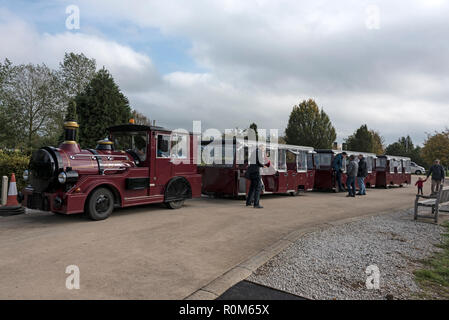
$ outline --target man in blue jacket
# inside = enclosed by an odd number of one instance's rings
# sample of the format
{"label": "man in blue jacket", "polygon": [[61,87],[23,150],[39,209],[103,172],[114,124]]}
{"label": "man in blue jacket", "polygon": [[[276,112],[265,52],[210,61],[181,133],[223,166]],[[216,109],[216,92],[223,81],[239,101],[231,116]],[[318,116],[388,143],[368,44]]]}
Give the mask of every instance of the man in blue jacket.
{"label": "man in blue jacket", "polygon": [[333,165],[332,165],[337,182],[338,186],[338,191],[340,192],[345,191],[344,187],[343,187],[341,178],[343,171],[343,158],[344,160],[347,156],[347,154],[346,152],[342,152],[334,157]]}

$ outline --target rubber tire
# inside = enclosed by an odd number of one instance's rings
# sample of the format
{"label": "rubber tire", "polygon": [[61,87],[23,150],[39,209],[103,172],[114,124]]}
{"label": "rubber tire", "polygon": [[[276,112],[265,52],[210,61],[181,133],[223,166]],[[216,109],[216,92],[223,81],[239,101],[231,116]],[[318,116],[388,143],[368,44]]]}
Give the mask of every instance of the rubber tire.
{"label": "rubber tire", "polygon": [[[114,198],[113,194],[109,189],[105,188],[99,188],[94,191],[94,192],[90,194],[86,207],[86,212],[89,218],[96,221],[103,220],[109,217],[111,214],[114,208]],[[101,195],[105,196],[110,199],[109,204],[109,206],[105,212],[101,213],[97,212],[95,205],[97,200]]]}
{"label": "rubber tire", "polygon": [[416,171],[415,172],[416,175],[420,175],[423,173],[419,170],[418,170]]}
{"label": "rubber tire", "polygon": [[165,205],[168,207],[166,208],[173,209],[178,209],[182,207],[184,203],[185,200],[184,199],[182,200],[175,201],[165,202]]}

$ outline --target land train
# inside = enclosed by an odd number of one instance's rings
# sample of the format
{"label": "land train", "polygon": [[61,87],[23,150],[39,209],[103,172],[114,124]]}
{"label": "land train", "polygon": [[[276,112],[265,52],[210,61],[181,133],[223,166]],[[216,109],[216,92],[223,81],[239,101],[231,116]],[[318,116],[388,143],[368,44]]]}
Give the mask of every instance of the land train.
{"label": "land train", "polygon": [[[219,142],[201,141],[199,136],[183,131],[173,131],[157,126],[136,125],[132,123],[110,127],[106,138],[99,141],[95,149],[81,149],[76,140],[77,122],[69,121],[64,124],[66,140],[57,147],[43,147],[33,153],[28,168],[23,175],[27,185],[19,194],[18,198],[24,207],[63,214],[86,213],[93,221],[107,218],[115,208],[163,202],[168,208],[175,209],[180,208],[186,199],[199,197],[203,194],[238,197],[248,195],[249,181],[244,177],[250,161],[250,152],[259,146],[255,143],[244,139],[223,139]],[[339,150],[318,150],[308,147],[270,143],[263,151],[270,164],[267,168],[262,169],[263,194],[275,193],[297,195],[301,192],[335,188],[335,178],[331,166],[333,158]],[[410,158],[365,154],[370,174],[366,180],[367,186],[384,186],[410,184]]]}

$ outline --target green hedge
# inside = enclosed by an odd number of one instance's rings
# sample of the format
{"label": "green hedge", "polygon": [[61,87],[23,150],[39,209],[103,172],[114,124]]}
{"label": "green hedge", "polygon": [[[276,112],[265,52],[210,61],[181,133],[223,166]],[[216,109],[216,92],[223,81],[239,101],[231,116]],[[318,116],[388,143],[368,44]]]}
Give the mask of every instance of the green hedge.
{"label": "green hedge", "polygon": [[18,191],[22,190],[25,186],[25,183],[22,177],[24,170],[28,168],[30,158],[28,155],[18,152],[5,152],[0,149],[0,180],[2,176],[8,176],[9,182],[11,177],[11,173],[15,173],[17,183],[17,187]]}

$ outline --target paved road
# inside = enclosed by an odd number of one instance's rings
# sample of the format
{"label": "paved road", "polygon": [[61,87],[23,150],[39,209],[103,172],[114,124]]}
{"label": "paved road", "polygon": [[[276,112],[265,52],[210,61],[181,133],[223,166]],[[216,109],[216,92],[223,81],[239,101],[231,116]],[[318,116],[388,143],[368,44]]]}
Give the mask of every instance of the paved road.
{"label": "paved road", "polygon": [[[262,198],[263,210],[246,208],[243,201],[223,199],[200,199],[188,201],[183,209],[171,210],[155,205],[118,210],[106,221],[92,222],[81,216],[62,216],[39,212],[20,216],[0,217],[0,299],[34,298],[53,299],[182,299],[264,248],[272,244],[286,234],[299,228],[346,218],[411,207],[414,201],[415,187],[368,190],[368,196],[360,198],[346,198],[345,194],[323,193],[308,193],[300,197],[267,195]],[[81,275],[81,290],[66,290],[66,266],[73,264],[79,266]],[[427,183],[425,191],[430,188]]]}

